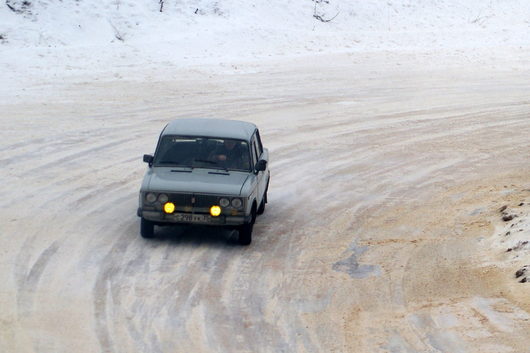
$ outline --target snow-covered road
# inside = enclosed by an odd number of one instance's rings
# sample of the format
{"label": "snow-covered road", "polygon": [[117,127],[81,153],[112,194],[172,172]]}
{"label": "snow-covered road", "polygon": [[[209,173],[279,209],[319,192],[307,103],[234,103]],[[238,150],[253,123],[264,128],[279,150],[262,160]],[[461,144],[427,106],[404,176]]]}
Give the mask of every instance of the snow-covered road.
{"label": "snow-covered road", "polygon": [[[244,64],[222,70],[202,68],[168,72],[167,79],[109,80],[80,77],[63,82],[40,82],[0,99],[0,209],[0,352],[234,352],[522,352],[528,349],[530,323],[528,286],[512,280],[513,269],[493,262],[497,253],[486,240],[494,234],[499,206],[529,196],[530,99],[529,60],[498,57],[466,62],[465,56],[377,53],[320,56]],[[145,168],[140,156],[153,151],[159,131],[172,118],[206,116],[249,120],[259,125],[264,143],[270,149],[272,178],[267,209],[256,225],[252,246],[238,247],[235,234],[204,228],[163,228],[155,240],[141,239],[136,214],[138,191]]]}

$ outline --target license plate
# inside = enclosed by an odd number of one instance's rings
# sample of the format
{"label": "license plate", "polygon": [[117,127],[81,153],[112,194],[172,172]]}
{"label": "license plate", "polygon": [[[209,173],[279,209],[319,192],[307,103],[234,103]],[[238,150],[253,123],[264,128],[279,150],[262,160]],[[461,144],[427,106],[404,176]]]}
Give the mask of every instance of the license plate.
{"label": "license plate", "polygon": [[205,215],[197,214],[174,214],[174,220],[177,222],[188,222],[192,223],[197,222],[208,222],[209,220],[209,216]]}

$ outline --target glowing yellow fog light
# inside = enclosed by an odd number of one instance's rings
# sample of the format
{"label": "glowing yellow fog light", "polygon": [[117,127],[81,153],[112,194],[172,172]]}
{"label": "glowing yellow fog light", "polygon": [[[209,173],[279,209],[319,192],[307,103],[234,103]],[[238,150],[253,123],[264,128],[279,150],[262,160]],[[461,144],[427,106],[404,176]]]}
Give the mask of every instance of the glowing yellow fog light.
{"label": "glowing yellow fog light", "polygon": [[175,211],[175,205],[171,202],[166,202],[163,207],[165,213],[171,214],[172,213]]}
{"label": "glowing yellow fog light", "polygon": [[215,217],[219,216],[221,213],[221,209],[220,207],[215,205],[210,208],[210,214]]}

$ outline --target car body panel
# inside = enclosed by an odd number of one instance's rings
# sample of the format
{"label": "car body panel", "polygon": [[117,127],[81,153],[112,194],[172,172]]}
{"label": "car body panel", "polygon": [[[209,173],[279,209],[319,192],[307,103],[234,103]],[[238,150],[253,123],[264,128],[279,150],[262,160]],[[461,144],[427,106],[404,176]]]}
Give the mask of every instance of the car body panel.
{"label": "car body panel", "polygon": [[220,137],[234,139],[239,139],[249,141],[253,134],[257,128],[255,124],[247,122],[235,120],[211,119],[179,119],[171,122],[166,126],[162,133],[164,135],[198,136],[209,137]]}
{"label": "car body panel", "polygon": [[150,169],[146,175],[148,181],[146,190],[155,190],[158,192],[172,192],[214,194],[239,196],[243,185],[250,174],[248,173],[234,171],[226,172],[222,170],[205,168],[195,168],[191,169],[185,168],[157,167]]}

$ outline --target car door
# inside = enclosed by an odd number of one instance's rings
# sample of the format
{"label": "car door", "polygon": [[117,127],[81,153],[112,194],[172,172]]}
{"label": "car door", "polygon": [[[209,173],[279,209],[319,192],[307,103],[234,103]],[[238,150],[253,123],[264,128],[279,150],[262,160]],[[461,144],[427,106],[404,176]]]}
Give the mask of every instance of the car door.
{"label": "car door", "polygon": [[[257,179],[258,193],[257,198],[258,206],[261,202],[265,191],[267,179],[267,174],[268,170],[267,169],[264,171],[259,171],[257,174]],[[252,141],[252,150],[255,157],[256,163],[264,157],[263,152],[262,146],[259,142],[259,133],[257,130],[256,133],[253,137],[251,141]]]}
{"label": "car door", "polygon": [[262,172],[264,177],[263,176],[262,183],[262,193],[265,193],[268,187],[270,176],[270,171],[268,166],[269,158],[269,153],[267,148],[264,148],[261,139],[260,135],[259,130],[256,130],[256,141],[257,145],[258,153],[260,156],[259,158],[264,160],[267,161],[267,165],[266,170]]}

